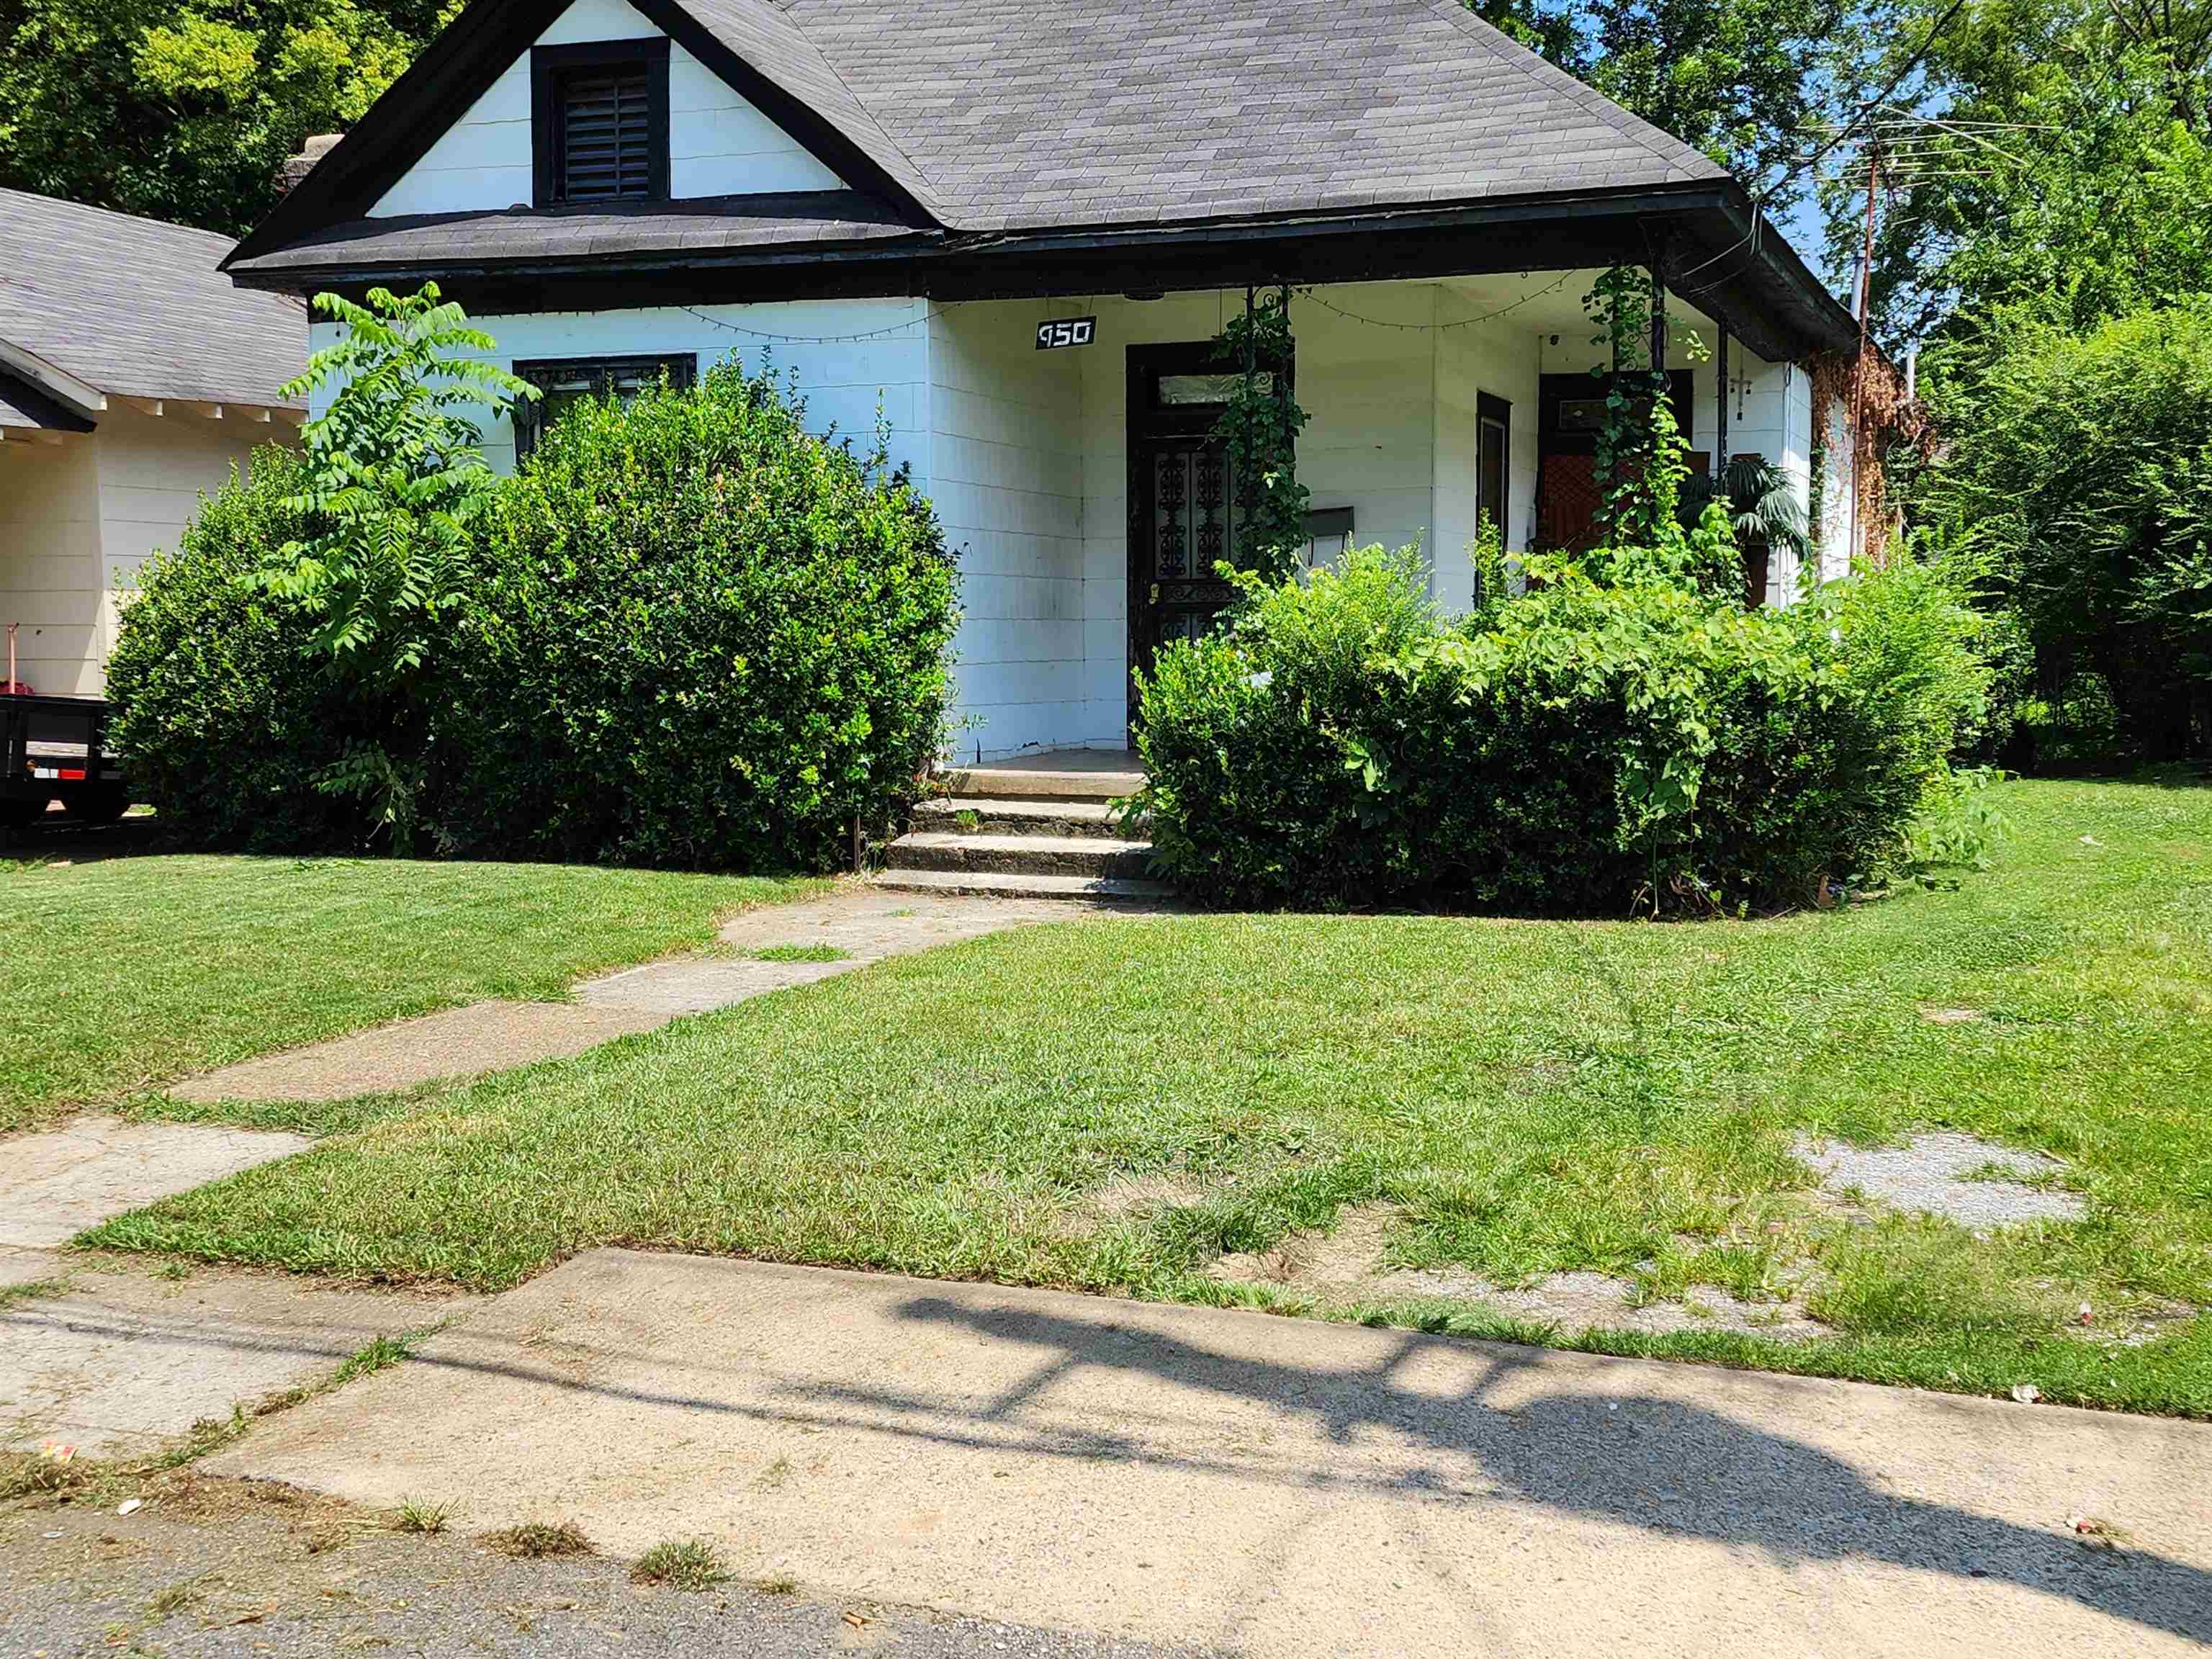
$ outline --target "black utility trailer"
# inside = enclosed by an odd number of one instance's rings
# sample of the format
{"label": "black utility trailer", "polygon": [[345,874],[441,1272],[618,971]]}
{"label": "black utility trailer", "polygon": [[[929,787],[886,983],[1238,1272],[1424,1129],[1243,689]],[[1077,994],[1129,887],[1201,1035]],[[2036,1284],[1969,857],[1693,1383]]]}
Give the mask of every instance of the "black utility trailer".
{"label": "black utility trailer", "polygon": [[56,799],[76,823],[110,823],[123,816],[130,802],[120,765],[103,746],[109,708],[103,699],[82,696],[0,694],[0,836],[41,819]]}

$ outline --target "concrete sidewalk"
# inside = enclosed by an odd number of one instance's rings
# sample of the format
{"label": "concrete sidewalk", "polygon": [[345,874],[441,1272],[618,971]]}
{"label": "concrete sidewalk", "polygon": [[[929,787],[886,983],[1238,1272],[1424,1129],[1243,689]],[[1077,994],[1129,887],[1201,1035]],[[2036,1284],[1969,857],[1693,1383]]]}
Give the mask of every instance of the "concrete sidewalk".
{"label": "concrete sidewalk", "polygon": [[[566,1516],[608,1551],[633,1554],[669,1537],[705,1534],[749,1577],[789,1574],[811,1590],[1261,1656],[1376,1654],[2137,1655],[2193,1651],[2212,1638],[2212,1427],[1457,1340],[1398,1332],[1015,1290],[607,1249],[582,1257],[485,1306],[403,1364],[274,1419],[205,1466],[214,1473],[272,1478],[378,1506],[411,1498],[452,1503],[465,1530]],[[2118,1533],[2117,1549],[2075,1535],[2076,1516]]]}

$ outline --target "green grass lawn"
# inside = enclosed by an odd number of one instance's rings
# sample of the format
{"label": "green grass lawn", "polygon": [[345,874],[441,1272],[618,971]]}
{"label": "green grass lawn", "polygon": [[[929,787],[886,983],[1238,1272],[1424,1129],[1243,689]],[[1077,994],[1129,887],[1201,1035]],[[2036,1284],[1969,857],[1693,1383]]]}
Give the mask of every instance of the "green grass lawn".
{"label": "green grass lawn", "polygon": [[822,884],[534,866],[200,856],[121,856],[87,861],[0,860],[0,1133],[253,1055],[478,998],[556,999],[576,976],[708,941],[717,918],[753,903],[799,896]]}
{"label": "green grass lawn", "polygon": [[[1588,1345],[1974,1390],[2033,1382],[2054,1399],[2211,1413],[2212,1293],[2212,788],[2021,782],[1999,793],[2013,831],[1990,872],[1837,912],[1762,921],[1668,925],[1296,915],[1147,918],[1023,930],[888,963],[559,1062],[357,1115],[355,1129],[313,1150],[112,1222],[91,1243],[324,1271],[506,1286],[574,1252],[611,1241],[1282,1308],[1542,1338],[1468,1304],[1414,1299],[1317,1306],[1297,1291],[1221,1284],[1204,1273],[1220,1252],[1257,1249],[1378,1206],[1394,1260],[1517,1281],[1564,1268],[1634,1276],[1648,1297],[1709,1283],[1753,1299],[1796,1291],[1832,1334],[1805,1346],[1754,1334],[1603,1335]],[[1891,1215],[1866,1224],[1819,1201],[1788,1146],[1805,1129],[1875,1142],[1920,1127],[1950,1127],[2057,1156],[2091,1206],[2087,1218],[1989,1233]],[[1978,1010],[1980,1019],[1936,1024],[1933,1008]],[[1102,1202],[1152,1183],[1153,1203]],[[2101,1335],[2133,1321],[2146,1340]]]}

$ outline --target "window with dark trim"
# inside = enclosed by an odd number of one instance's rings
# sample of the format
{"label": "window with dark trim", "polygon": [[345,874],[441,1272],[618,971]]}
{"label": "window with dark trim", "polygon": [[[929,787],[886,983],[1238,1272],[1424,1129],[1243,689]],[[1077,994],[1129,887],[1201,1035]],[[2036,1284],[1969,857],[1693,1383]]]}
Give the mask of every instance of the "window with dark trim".
{"label": "window with dark trim", "polygon": [[617,201],[667,200],[669,194],[668,40],[664,38],[532,49],[534,202],[538,207]]}
{"label": "window with dark trim", "polygon": [[1477,424],[1478,440],[1476,489],[1478,514],[1498,526],[1501,536],[1510,537],[1509,516],[1510,402],[1486,392],[1478,393]]}
{"label": "window with dark trim", "polygon": [[696,354],[516,362],[512,372],[540,390],[540,398],[519,400],[513,408],[519,458],[532,453],[540,436],[575,405],[586,399],[613,396],[626,403],[665,376],[671,387],[688,388],[696,382],[698,366]]}

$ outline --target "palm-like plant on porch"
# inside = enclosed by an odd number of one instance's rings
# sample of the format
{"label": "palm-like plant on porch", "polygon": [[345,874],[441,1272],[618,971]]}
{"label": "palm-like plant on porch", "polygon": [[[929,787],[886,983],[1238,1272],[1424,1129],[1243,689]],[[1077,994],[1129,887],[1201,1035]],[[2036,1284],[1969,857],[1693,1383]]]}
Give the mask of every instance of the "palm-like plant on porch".
{"label": "palm-like plant on porch", "polygon": [[1726,502],[1740,544],[1791,553],[1802,560],[1809,551],[1809,532],[1806,510],[1795,495],[1788,473],[1755,453],[1730,457],[1723,478],[1693,474],[1683,485],[1679,512],[1686,528],[1696,523],[1708,503],[1717,499]]}

